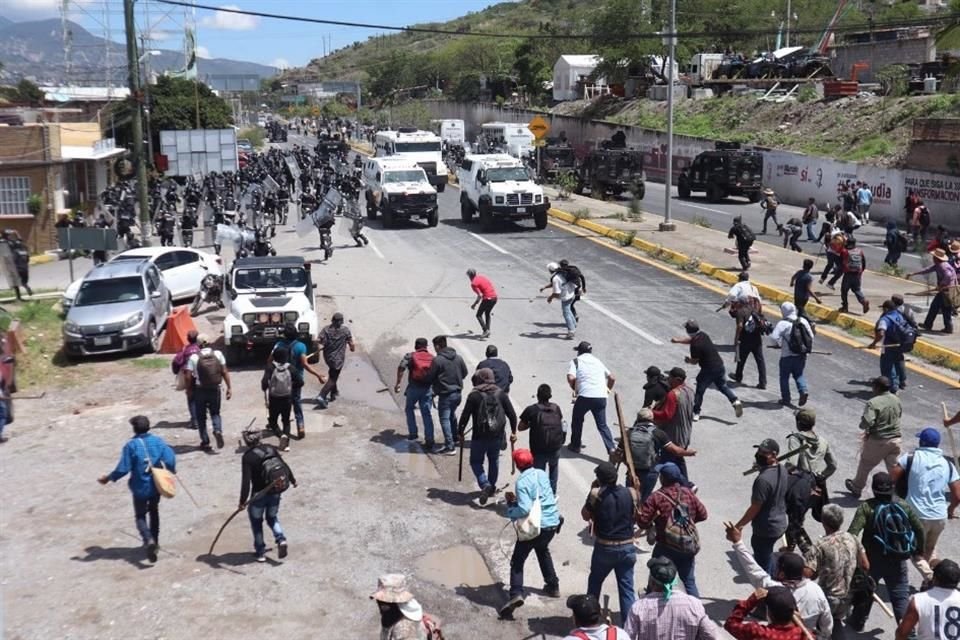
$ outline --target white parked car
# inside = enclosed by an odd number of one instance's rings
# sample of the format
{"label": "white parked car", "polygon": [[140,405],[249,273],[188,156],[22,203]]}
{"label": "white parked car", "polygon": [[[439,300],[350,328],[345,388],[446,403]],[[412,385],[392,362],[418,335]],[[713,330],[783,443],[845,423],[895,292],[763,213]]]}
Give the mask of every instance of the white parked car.
{"label": "white parked car", "polygon": [[[217,255],[196,249],[181,247],[143,247],[125,251],[114,256],[109,263],[144,259],[156,265],[164,281],[165,286],[174,301],[192,299],[200,289],[203,278],[208,274],[224,275],[222,259]],[[78,278],[66,289],[62,301],[62,306],[65,314],[71,307],[84,278]]]}

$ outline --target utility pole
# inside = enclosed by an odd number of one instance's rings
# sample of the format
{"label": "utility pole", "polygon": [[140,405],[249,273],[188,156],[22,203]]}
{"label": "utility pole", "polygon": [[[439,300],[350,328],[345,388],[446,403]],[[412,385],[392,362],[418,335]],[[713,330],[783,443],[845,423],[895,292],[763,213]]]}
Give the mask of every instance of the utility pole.
{"label": "utility pole", "polygon": [[[144,53],[144,78],[142,84],[144,95],[143,111],[145,119],[147,146],[147,157],[149,166],[153,167],[154,159],[154,153],[152,140],[151,113],[152,108],[149,90],[151,75],[149,60],[153,51],[148,51],[145,40],[145,36],[140,35],[141,49]],[[138,65],[140,59],[138,56]]]}
{"label": "utility pole", "polygon": [[139,80],[139,61],[137,47],[134,13],[134,0],[124,0],[124,11],[128,69],[128,84],[130,92],[130,98],[133,108],[131,110],[134,163],[136,167],[140,225],[142,242],[147,247],[150,233],[150,216],[148,196],[147,173],[146,160],[144,156],[143,129],[141,109],[142,103],[142,93]]}
{"label": "utility pole", "polygon": [[787,14],[786,19],[785,44],[786,48],[790,46],[790,36],[791,20],[792,16],[791,11],[791,0],[787,0],[786,9]]}
{"label": "utility pole", "polygon": [[673,175],[673,131],[674,109],[674,72],[676,45],[676,0],[671,0],[671,8],[668,38],[668,84],[667,107],[667,154],[665,172],[665,193],[664,220],[659,226],[659,231],[674,231],[676,227],[671,218],[672,185]]}

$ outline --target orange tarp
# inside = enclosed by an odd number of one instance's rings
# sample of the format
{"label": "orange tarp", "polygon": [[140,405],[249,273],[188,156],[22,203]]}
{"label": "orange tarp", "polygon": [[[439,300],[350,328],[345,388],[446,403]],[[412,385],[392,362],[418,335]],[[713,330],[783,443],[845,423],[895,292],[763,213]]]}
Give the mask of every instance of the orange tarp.
{"label": "orange tarp", "polygon": [[187,332],[197,329],[189,312],[189,307],[186,305],[174,308],[167,321],[161,346],[159,352],[166,354],[175,354],[187,344]]}

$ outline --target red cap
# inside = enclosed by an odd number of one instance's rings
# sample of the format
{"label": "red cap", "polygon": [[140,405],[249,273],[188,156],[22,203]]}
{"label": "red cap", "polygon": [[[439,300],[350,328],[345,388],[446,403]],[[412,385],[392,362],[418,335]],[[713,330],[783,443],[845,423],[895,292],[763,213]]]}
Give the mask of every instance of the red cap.
{"label": "red cap", "polygon": [[533,465],[533,454],[529,449],[521,448],[515,450],[513,453],[513,460],[517,467],[522,470],[527,468]]}

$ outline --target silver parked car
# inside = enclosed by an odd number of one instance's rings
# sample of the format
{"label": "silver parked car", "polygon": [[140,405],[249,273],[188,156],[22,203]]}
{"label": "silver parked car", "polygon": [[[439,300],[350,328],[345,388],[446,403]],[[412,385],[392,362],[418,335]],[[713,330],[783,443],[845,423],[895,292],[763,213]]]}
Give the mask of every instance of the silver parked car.
{"label": "silver parked car", "polygon": [[80,285],[73,304],[67,314],[62,329],[66,356],[80,356],[138,350],[154,353],[160,346],[159,334],[172,310],[171,296],[156,265],[146,260],[126,260],[103,264],[86,275]]}

